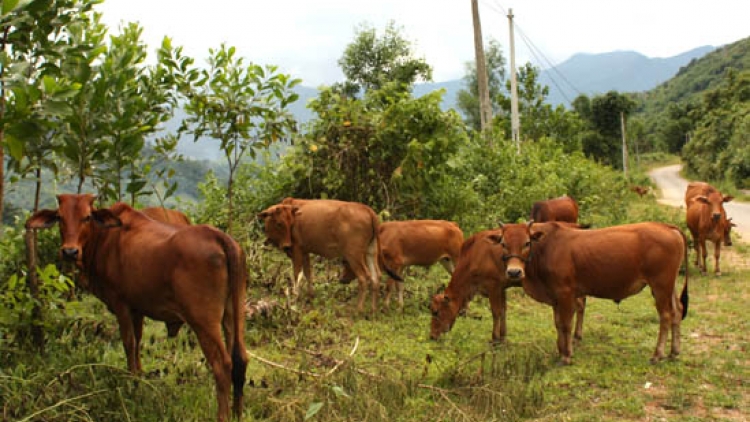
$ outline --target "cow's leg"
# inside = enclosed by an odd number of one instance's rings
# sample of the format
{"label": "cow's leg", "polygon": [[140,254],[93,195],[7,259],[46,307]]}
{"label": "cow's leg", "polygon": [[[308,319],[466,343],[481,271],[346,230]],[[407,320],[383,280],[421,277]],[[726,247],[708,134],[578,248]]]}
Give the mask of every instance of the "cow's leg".
{"label": "cow's leg", "polygon": [[507,308],[506,291],[502,287],[493,285],[491,289],[489,297],[491,309],[493,317],[492,343],[499,343],[504,342],[507,334],[506,321],[506,312]]}
{"label": "cow's leg", "polygon": [[586,297],[584,296],[576,299],[576,320],[575,327],[574,340],[581,341],[582,339],[583,324],[586,302]]}
{"label": "cow's leg", "polygon": [[124,303],[114,303],[111,308],[117,319],[122,342],[126,356],[127,365],[130,372],[136,374],[141,371],[139,362],[136,337],[135,332],[134,319],[130,309]]}
{"label": "cow's leg", "polygon": [[[403,309],[403,282],[398,282],[392,278],[388,276],[386,294],[384,301],[385,308],[389,308],[391,296],[394,288],[398,289],[398,293],[399,309]],[[390,269],[403,278],[403,266],[401,262],[389,261],[385,263]]]}
{"label": "cow's leg", "polygon": [[720,260],[721,248],[722,241],[720,238],[719,240],[714,242],[714,247],[715,269],[715,275],[717,276],[721,276],[720,264]]}
{"label": "cow's leg", "polygon": [[197,325],[190,324],[195,332],[202,350],[215,379],[218,405],[217,418],[218,421],[227,421],[230,416],[229,398],[231,385],[231,373],[232,365],[230,356],[222,342],[220,325],[217,320],[215,324],[209,324],[203,321]]}
{"label": "cow's leg", "polygon": [[695,251],[695,265],[700,268],[701,251],[700,246],[700,241],[699,237],[696,233],[691,231],[692,236],[693,240],[693,244]]}
{"label": "cow's leg", "polygon": [[314,291],[313,278],[311,268],[311,262],[309,254],[302,254],[302,266],[304,274],[307,284],[307,294],[310,298],[314,297]]}
{"label": "cow's leg", "polygon": [[569,365],[572,361],[573,346],[572,337],[572,322],[575,309],[575,299],[572,297],[559,297],[557,303],[554,307],[555,322],[557,330],[558,336],[557,344],[562,364]]}
{"label": "cow's leg", "polygon": [[[650,362],[656,363],[664,358],[664,349],[669,331],[672,326],[675,310],[673,304],[673,288],[668,290],[667,286],[670,286],[670,281],[661,282],[658,281],[651,283],[652,294],[655,300],[656,307],[659,317],[659,329],[656,348]],[[674,288],[674,279],[671,284]],[[672,350],[673,355],[676,350]]]}
{"label": "cow's leg", "polygon": [[706,239],[702,238],[699,240],[700,248],[700,257],[701,261],[700,266],[700,270],[702,275],[706,275],[707,271],[707,266],[706,262],[708,253],[707,255]]}
{"label": "cow's leg", "polygon": [[135,340],[134,348],[135,360],[138,372],[142,372],[142,367],[140,359],[140,348],[142,336],[143,328],[144,316],[140,314],[133,311],[131,314],[133,325],[134,340]]}

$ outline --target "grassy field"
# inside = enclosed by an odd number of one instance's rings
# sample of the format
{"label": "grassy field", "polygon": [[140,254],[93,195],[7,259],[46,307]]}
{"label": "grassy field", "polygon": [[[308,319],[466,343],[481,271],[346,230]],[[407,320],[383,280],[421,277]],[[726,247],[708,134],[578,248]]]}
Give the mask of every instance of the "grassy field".
{"label": "grassy field", "polygon": [[[648,362],[655,346],[658,320],[649,289],[621,303],[589,298],[584,325],[584,341],[574,349],[573,366],[558,367],[551,307],[533,301],[519,289],[509,290],[508,343],[494,347],[489,344],[492,322],[487,299],[477,296],[468,311],[440,341],[429,341],[428,299],[437,287],[450,279],[440,267],[412,270],[406,280],[407,292],[403,314],[394,308],[374,316],[354,315],[357,286],[337,283],[334,265],[318,264],[316,297],[286,306],[283,293],[290,266],[283,254],[265,249],[251,255],[249,300],[272,299],[279,304],[267,314],[256,315],[247,323],[246,342],[253,356],[248,367],[244,421],[293,421],[750,421],[750,319],[746,315],[750,294],[750,249],[738,243],[723,254],[723,276],[701,276],[691,263],[690,310],[682,325],[682,356],[653,366]],[[203,421],[215,418],[214,382],[191,331],[183,329],[175,339],[167,339],[164,325],[148,320],[141,353],[146,375],[137,378],[128,374],[115,320],[100,302],[88,295],[80,302],[68,304],[51,323],[44,355],[7,345],[0,351],[0,399],[2,420],[51,421]]]}

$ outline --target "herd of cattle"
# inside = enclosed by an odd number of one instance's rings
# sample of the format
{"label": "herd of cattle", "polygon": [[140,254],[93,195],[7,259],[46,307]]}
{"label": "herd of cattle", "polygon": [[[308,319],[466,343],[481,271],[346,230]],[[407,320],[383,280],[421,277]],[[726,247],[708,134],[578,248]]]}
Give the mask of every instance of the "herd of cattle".
{"label": "herd of cattle", "polygon": [[[403,307],[403,269],[411,265],[427,266],[440,262],[451,275],[449,285],[430,299],[432,317],[430,335],[433,340],[449,330],[476,293],[488,296],[493,317],[492,341],[503,341],[506,334],[506,288],[519,286],[535,300],[553,306],[560,362],[571,363],[574,338],[580,340],[587,295],[618,302],[650,286],[659,317],[659,331],[653,363],[663,359],[667,336],[671,328],[671,357],[680,354],[680,324],[688,309],[688,270],[680,297],[676,287],[680,266],[687,262],[688,242],[679,227],[654,221],[593,229],[578,224],[578,206],[572,198],[563,197],[535,203],[528,223],[503,225],[465,238],[457,223],[439,220],[418,220],[381,223],[373,210],[364,204],[332,200],[287,199],[257,214],[264,224],[267,241],[287,254],[292,260],[295,280],[303,274],[313,292],[310,254],[344,260],[341,282],[359,281],[358,311],[362,311],[369,291],[373,313],[378,310],[381,270],[389,274],[386,307],[395,288],[398,292],[398,307]],[[106,208],[96,208],[94,195],[58,195],[58,209],[37,211],[26,223],[27,229],[49,228],[58,223],[61,238],[60,255],[80,268],[82,285],[104,302],[117,319],[130,372],[142,372],[139,353],[144,317],[165,322],[171,337],[186,323],[193,329],[216,381],[219,422],[230,418],[229,394],[233,388],[232,413],[241,415],[247,358],[244,339],[244,306],[247,282],[244,251],[232,237],[208,225],[193,225],[180,211],[152,208],[139,211],[121,202]],[[731,224],[721,204],[733,199],[704,183],[691,183],[686,193],[687,222],[695,243],[697,265],[706,273],[706,240],[715,244],[715,272],[719,274],[719,254],[722,241],[731,246]],[[576,314],[575,333],[571,324]]]}

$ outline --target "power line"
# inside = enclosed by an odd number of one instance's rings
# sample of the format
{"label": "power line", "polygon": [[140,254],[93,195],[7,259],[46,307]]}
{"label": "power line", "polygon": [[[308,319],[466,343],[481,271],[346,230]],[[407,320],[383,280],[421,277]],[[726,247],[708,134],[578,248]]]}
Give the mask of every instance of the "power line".
{"label": "power line", "polygon": [[[582,92],[558,69],[556,65],[549,60],[544,54],[531,40],[514,20],[514,29],[517,30],[532,55],[540,65],[546,65],[551,71],[548,75],[550,80],[565,99],[570,105],[572,103],[558,83],[552,73],[557,74],[573,91],[582,96]],[[506,9],[496,0],[492,3],[482,0],[482,3],[493,11],[504,16],[508,15]]]}

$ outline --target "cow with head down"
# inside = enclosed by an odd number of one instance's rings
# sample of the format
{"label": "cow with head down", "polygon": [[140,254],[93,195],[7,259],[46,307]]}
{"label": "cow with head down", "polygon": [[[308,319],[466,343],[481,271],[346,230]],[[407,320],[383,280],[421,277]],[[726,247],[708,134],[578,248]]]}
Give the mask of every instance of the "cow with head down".
{"label": "cow with head down", "polygon": [[687,313],[688,297],[688,271],[685,272],[685,283],[680,298],[677,293],[676,281],[683,260],[687,260],[688,246],[684,235],[677,226],[652,222],[624,225],[592,230],[579,230],[557,222],[539,223],[503,225],[498,232],[490,235],[490,239],[500,247],[495,249],[505,264],[505,275],[509,280],[522,283],[525,292],[537,301],[551,305],[554,311],[558,350],[562,364],[571,364],[573,349],[572,320],[576,307],[576,299],[587,296],[609,299],[618,302],[641,291],[647,285],[651,288],[659,318],[659,331],[656,348],[651,360],[656,362],[664,358],[664,347],[671,327],[671,357],[680,354],[680,323]]}
{"label": "cow with head down", "polygon": [[[432,314],[430,334],[431,339],[436,340],[444,333],[451,330],[459,314],[478,293],[489,298],[493,319],[492,342],[499,343],[504,341],[507,333],[506,322],[506,311],[507,307],[506,290],[510,287],[521,287],[521,281],[507,278],[501,246],[491,239],[501,234],[501,229],[481,231],[463,242],[458,263],[446,288],[432,297],[430,303],[430,310]],[[575,333],[578,340],[582,337],[583,314],[585,302],[579,301]]]}
{"label": "cow with head down", "polygon": [[[378,262],[380,254],[379,229],[379,219],[371,208],[361,203],[332,200],[300,200],[288,198],[281,203],[270,207],[258,214],[258,218],[264,221],[264,226],[267,242],[282,250],[292,259],[294,280],[298,279],[301,271],[307,280],[309,295],[313,292],[312,274],[309,254],[315,254],[329,259],[342,258],[355,274],[359,284],[359,293],[357,307],[359,312],[363,312],[366,293],[370,290],[372,311],[376,312],[379,293],[380,277]],[[390,275],[400,281],[401,277],[386,268]]]}
{"label": "cow with head down", "polygon": [[95,195],[58,195],[58,208],[54,210],[39,210],[26,221],[27,229],[47,228],[59,224],[61,243],[60,251],[63,258],[78,263],[89,281],[89,290],[105,304],[116,316],[130,371],[137,374],[142,371],[139,351],[145,317],[173,324],[187,323],[195,332],[209,367],[213,373],[216,384],[219,422],[230,417],[229,394],[233,386],[233,412],[238,419],[241,414],[247,358],[244,341],[244,303],[246,283],[245,256],[239,245],[228,235],[210,226],[177,226],[158,222],[124,203],[117,203],[108,208],[95,208]]}
{"label": "cow with head down", "polygon": [[707,256],[706,241],[714,243],[715,275],[721,275],[720,264],[721,242],[728,246],[732,246],[731,233],[731,228],[736,225],[727,217],[723,204],[734,200],[732,196],[724,196],[715,187],[703,182],[691,182],[686,191],[685,199],[687,208],[686,221],[692,236],[696,254],[695,263],[700,268],[702,275],[707,272],[706,262]]}

